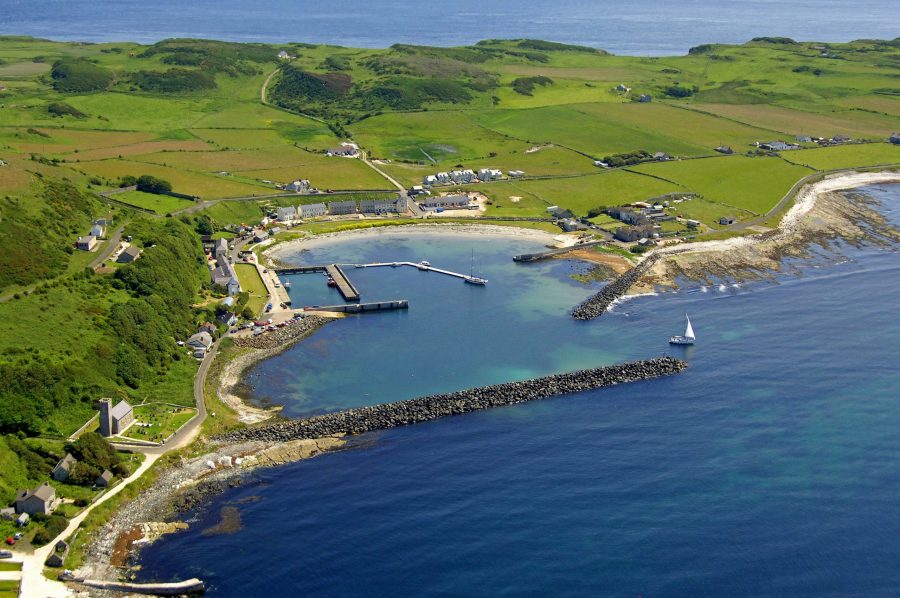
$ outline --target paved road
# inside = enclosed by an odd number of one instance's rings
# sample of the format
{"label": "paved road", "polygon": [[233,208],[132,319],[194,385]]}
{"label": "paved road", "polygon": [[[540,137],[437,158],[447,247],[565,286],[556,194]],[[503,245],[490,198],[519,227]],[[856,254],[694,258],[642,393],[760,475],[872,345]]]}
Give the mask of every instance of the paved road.
{"label": "paved road", "polygon": [[109,237],[106,247],[100,253],[89,265],[90,268],[96,268],[105,261],[106,261],[119,245],[125,225],[121,224],[115,231],[111,237]]}

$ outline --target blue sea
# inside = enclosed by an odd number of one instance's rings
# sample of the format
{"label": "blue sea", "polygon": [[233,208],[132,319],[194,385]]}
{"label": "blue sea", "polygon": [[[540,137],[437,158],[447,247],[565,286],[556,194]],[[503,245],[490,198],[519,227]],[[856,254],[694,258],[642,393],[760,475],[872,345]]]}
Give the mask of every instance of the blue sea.
{"label": "blue sea", "polygon": [[[897,246],[811,248],[810,258],[790,261],[773,280],[748,283],[685,284],[677,291],[625,301],[596,321],[575,324],[565,310],[592,290],[568,277],[583,267],[571,262],[514,265],[509,253],[529,245],[520,241],[409,237],[317,247],[296,259],[313,262],[342,255],[345,261],[427,259],[438,266],[471,267],[472,247],[489,284],[484,290],[410,269],[350,270],[365,298],[410,298],[409,313],[369,314],[329,325],[280,357],[257,367],[251,381],[255,390],[299,414],[622,360],[670,353],[688,359],[691,367],[681,375],[451,418],[358,437],[348,449],[279,468],[255,471],[244,486],[230,490],[190,515],[190,530],[163,538],[142,553],[140,580],[205,579],[210,596],[384,595],[739,596],[895,596],[900,585],[900,517],[896,516],[900,482],[900,263]],[[900,223],[900,186],[867,187],[895,227]],[[666,337],[682,330],[684,312],[690,313],[699,341],[692,349],[669,348]],[[220,518],[223,507],[238,508],[243,527],[231,535],[204,535]],[[322,280],[295,283],[315,300],[329,299]]]}
{"label": "blue sea", "polygon": [[128,41],[151,43],[171,37],[196,37],[248,42],[303,42],[381,48],[397,43],[449,46],[468,44],[491,38],[537,38],[599,47],[620,55],[661,55],[684,54],[692,46],[707,43],[743,43],[757,36],[786,36],[801,40],[836,42],[865,38],[892,39],[899,35],[897,0],[691,0],[562,0],[551,2],[540,0],[329,0],[269,0],[260,3],[243,0],[141,0],[0,0],[0,34],[95,42]]}

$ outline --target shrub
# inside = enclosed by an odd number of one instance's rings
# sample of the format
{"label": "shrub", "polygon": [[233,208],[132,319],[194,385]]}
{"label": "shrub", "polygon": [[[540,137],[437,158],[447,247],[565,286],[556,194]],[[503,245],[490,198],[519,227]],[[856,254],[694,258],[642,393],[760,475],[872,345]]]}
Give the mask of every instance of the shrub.
{"label": "shrub", "polygon": [[553,84],[553,80],[545,76],[536,76],[532,77],[524,77],[515,79],[512,83],[512,87],[516,93],[523,95],[531,96],[534,89],[535,85],[547,86]]}
{"label": "shrub", "polygon": [[150,71],[139,71],[131,74],[131,81],[139,88],[144,91],[164,93],[182,93],[215,88],[216,84],[214,76],[208,72],[204,71],[179,68],[173,68],[164,72]]}
{"label": "shrub", "polygon": [[137,190],[148,193],[155,194],[165,194],[172,191],[172,186],[170,182],[150,175],[141,175],[136,181]]}
{"label": "shrub", "polygon": [[72,116],[76,118],[82,119],[87,117],[87,115],[79,110],[68,104],[63,102],[52,102],[47,107],[47,112],[56,117],[67,116]]}

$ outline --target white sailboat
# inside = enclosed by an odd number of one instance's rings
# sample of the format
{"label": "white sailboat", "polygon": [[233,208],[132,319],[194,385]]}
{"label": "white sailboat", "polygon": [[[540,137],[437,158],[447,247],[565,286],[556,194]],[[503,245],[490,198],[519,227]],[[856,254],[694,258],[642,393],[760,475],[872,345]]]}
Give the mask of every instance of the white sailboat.
{"label": "white sailboat", "polygon": [[488,282],[487,279],[480,277],[474,275],[474,248],[472,251],[472,261],[470,271],[470,275],[463,279],[466,283],[479,286],[484,286]]}
{"label": "white sailboat", "polygon": [[686,326],[685,331],[683,335],[678,335],[670,337],[669,343],[675,345],[693,345],[696,339],[691,322],[687,314],[685,312]]}

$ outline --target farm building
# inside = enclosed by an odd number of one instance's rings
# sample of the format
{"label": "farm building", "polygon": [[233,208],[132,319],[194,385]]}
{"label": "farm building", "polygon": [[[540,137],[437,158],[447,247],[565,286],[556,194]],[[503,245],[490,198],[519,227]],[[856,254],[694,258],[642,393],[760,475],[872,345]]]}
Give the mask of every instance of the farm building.
{"label": "farm building", "polygon": [[730,216],[724,216],[719,219],[719,224],[722,225],[730,225],[734,224],[735,220],[736,219]]}
{"label": "farm building", "polygon": [[900,145],[900,133],[893,133],[890,137],[889,139],[890,143]]}
{"label": "farm building", "polygon": [[715,147],[715,151],[722,154],[729,155],[734,154],[734,150],[729,146],[720,146],[716,148]]}
{"label": "farm building", "polygon": [[648,103],[652,102],[652,96],[651,96],[647,94],[641,94],[639,97],[638,101],[641,103]]}

